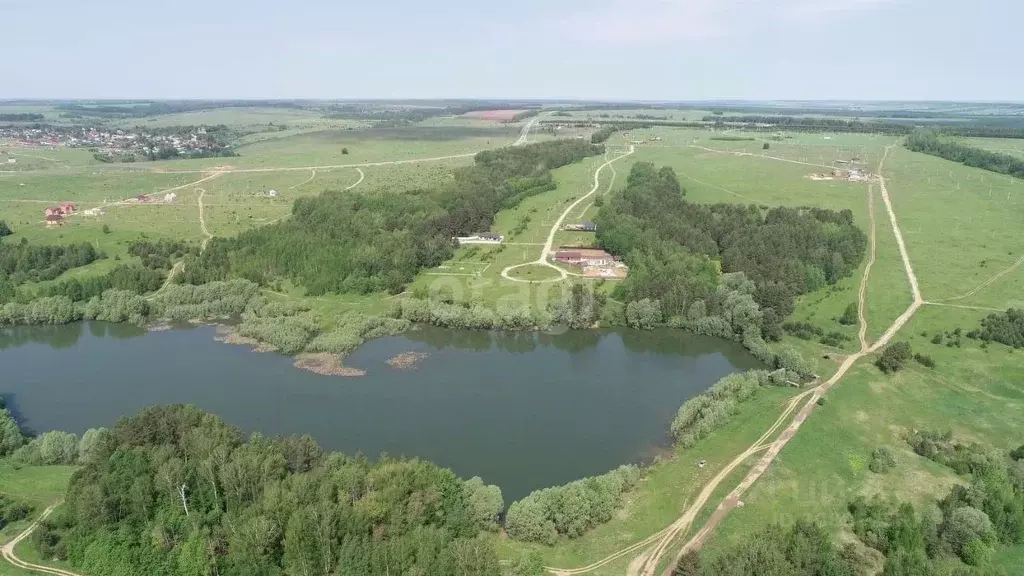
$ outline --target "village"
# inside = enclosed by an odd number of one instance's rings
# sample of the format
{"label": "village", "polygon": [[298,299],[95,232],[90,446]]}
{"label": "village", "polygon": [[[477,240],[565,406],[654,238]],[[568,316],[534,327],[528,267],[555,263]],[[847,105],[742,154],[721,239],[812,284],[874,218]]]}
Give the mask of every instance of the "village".
{"label": "village", "polygon": [[108,162],[129,162],[137,160],[151,160],[184,157],[188,158],[233,155],[228,144],[224,143],[214,132],[205,127],[191,127],[184,131],[165,131],[136,129],[120,129],[101,127],[64,127],[48,125],[33,125],[29,126],[0,126],[0,141],[7,141],[18,147],[55,149],[63,147],[91,149],[97,160]]}

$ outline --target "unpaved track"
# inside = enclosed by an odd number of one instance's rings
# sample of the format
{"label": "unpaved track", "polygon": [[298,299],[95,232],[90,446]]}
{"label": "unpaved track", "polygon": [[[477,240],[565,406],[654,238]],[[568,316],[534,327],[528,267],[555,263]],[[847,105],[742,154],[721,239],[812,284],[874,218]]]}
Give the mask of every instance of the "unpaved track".
{"label": "unpaved track", "polygon": [[214,236],[209,231],[206,224],[203,200],[203,196],[205,195],[205,189],[199,188],[199,194],[197,201],[199,212],[199,220],[202,231],[205,236],[201,246],[204,251],[208,243]]}
{"label": "unpaved track", "polygon": [[[676,559],[692,550],[698,550],[711,532],[737,504],[741,496],[759,479],[782,450],[795,435],[805,420],[815,408],[818,400],[823,396],[846,374],[856,361],[875,352],[886,345],[924,303],[920,293],[917,277],[914,273],[890,198],[883,173],[884,163],[892,146],[888,146],[878,168],[879,186],[901,256],[914,299],[911,305],[885,332],[872,346],[862,346],[861,350],[847,357],[830,379],[813,389],[809,400],[797,414],[793,421],[769,447],[758,463],[742,482],[720,504],[707,523],[680,551]],[[659,552],[650,556],[639,574],[653,576],[664,553]],[[863,291],[859,296],[858,306],[862,311],[866,303]],[[864,318],[860,315],[861,329],[865,329]],[[665,573],[671,573],[671,565]]]}
{"label": "unpaved track", "polygon": [[[539,256],[536,260],[506,267],[501,272],[501,276],[507,280],[523,283],[542,282],[558,282],[566,279],[569,275],[566,271],[548,261],[547,255],[552,251],[555,236],[560,229],[564,221],[574,208],[591,196],[595,194],[600,186],[600,175],[604,168],[609,167],[615,162],[634,153],[635,147],[631,145],[628,151],[603,163],[594,173],[593,185],[589,192],[576,200],[566,208],[553,225]],[[509,273],[511,270],[530,265],[538,265],[548,267],[558,272],[560,277],[554,279],[540,280],[534,281],[510,277]]]}
{"label": "unpaved track", "polygon": [[17,557],[15,553],[15,549],[18,544],[30,536],[39,525],[43,521],[50,515],[57,505],[55,504],[47,508],[37,520],[10,542],[2,547],[0,551],[4,560],[19,568],[35,572],[57,576],[82,576],[82,575],[66,570],[39,565],[26,562]]}
{"label": "unpaved track", "polygon": [[690,147],[716,153],[731,154],[737,156],[743,156],[757,158],[761,158],[789,163],[814,167],[818,167],[830,169],[835,167],[826,165],[799,161],[773,156],[764,155],[745,152],[725,150],[711,148],[694,144],[691,144]]}
{"label": "unpaved track", "polygon": [[298,184],[292,185],[294,186],[289,187],[289,190],[292,190],[308,183],[313,180],[316,176],[316,169],[312,169],[310,177],[306,180]]}
{"label": "unpaved track", "polygon": [[[924,303],[890,199],[883,174],[884,163],[892,146],[888,146],[878,168],[879,187],[899,249],[914,299],[911,305],[885,332],[873,345],[867,345],[866,320],[862,312],[858,314],[864,336],[861,341],[861,350],[845,358],[833,376],[821,384],[798,395],[790,400],[782,414],[757,442],[737,457],[705,485],[698,497],[678,520],[664,530],[589,566],[575,569],[546,568],[552,573],[570,576],[587,573],[638,549],[654,544],[632,561],[627,572],[630,576],[652,576],[677,537],[687,531],[698,514],[703,510],[711,496],[725,478],[754,454],[763,451],[764,455],[742,481],[719,505],[705,525],[679,552],[677,559],[690,550],[697,550],[713,530],[740,501],[740,497],[759,479],[782,450],[795,435],[803,423],[817,405],[817,401],[829,391],[849,370],[860,359],[875,352],[886,345]],[[772,443],[765,444],[805,399],[804,403],[792,421]],[[872,256],[861,283],[862,289],[866,283],[875,252],[875,226],[872,224]],[[866,288],[858,294],[858,309],[863,312],[866,302]],[[873,192],[869,187],[869,200],[873,208]],[[665,574],[671,573],[671,564]]]}
{"label": "unpaved track", "polygon": [[1024,256],[1023,256],[1006,268],[969,291],[963,294],[949,298],[941,299],[934,302],[927,302],[930,304],[937,304],[961,300],[972,296],[983,289],[994,283],[1004,276],[1008,274],[1024,264]]}
{"label": "unpaved track", "polygon": [[345,188],[346,191],[353,189],[363,182],[365,175],[361,168],[355,168],[359,174],[359,179],[353,184]]}
{"label": "unpaved track", "polygon": [[868,209],[870,224],[870,250],[869,259],[861,279],[858,297],[859,340],[862,350],[868,349],[869,345],[867,338],[867,327],[868,329],[865,307],[869,276],[876,259],[876,225],[874,209],[874,186],[869,184],[868,197]]}

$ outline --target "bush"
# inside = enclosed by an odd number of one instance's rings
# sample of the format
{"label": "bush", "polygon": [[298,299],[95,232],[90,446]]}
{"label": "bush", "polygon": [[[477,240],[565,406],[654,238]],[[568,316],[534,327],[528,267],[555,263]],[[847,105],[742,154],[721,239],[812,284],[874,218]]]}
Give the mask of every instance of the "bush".
{"label": "bush", "polygon": [[33,507],[27,503],[13,498],[5,494],[0,493],[0,529],[2,529],[8,524],[28,518],[33,511]]}
{"label": "bush", "polygon": [[851,339],[849,336],[839,332],[832,332],[827,335],[823,336],[820,341],[822,344],[838,348]]}
{"label": "bush", "polygon": [[900,341],[889,345],[884,349],[882,354],[876,362],[876,366],[883,372],[887,374],[894,373],[902,369],[905,365],[913,356],[910,344],[906,342]]}
{"label": "bush", "polygon": [[782,325],[784,330],[794,336],[803,340],[811,340],[816,336],[820,337],[824,335],[824,331],[819,327],[813,324],[806,322],[790,322]]}
{"label": "bush", "polygon": [[1017,309],[1011,308],[1004,314],[992,314],[982,320],[981,329],[972,331],[967,334],[968,337],[985,341],[995,341],[1014,348],[1024,348],[1024,309]]}
{"label": "bush", "polygon": [[855,325],[859,323],[858,308],[857,303],[851,303],[846,308],[843,314],[838,320],[841,325]]}
{"label": "bush", "polygon": [[660,301],[646,298],[629,303],[626,308],[626,321],[628,326],[640,329],[652,329],[662,323],[662,314]]}
{"label": "bush", "polygon": [[480,477],[474,477],[463,482],[473,519],[479,528],[491,531],[499,530],[498,517],[504,507],[504,504],[500,488],[494,485],[485,485]]}
{"label": "bush", "polygon": [[23,445],[25,441],[24,437],[17,423],[10,412],[4,408],[0,408],[0,457],[6,456],[12,453]]}
{"label": "bush", "polygon": [[1011,452],[1010,456],[1012,459],[1017,461],[1024,460],[1024,445],[1022,445]]}
{"label": "bush", "polygon": [[914,354],[914,359],[920,364],[928,368],[935,368],[936,364],[933,359],[929,356],[917,353],[919,354]]}
{"label": "bush", "polygon": [[755,370],[739,374],[732,374],[721,379],[707,391],[685,402],[679,409],[670,429],[673,436],[682,447],[690,447],[728,422],[738,409],[738,405],[752,398],[759,390],[761,386],[768,385],[771,376],[768,372]]}
{"label": "bush", "polygon": [[600,476],[581,479],[562,486],[538,490],[511,505],[506,516],[506,530],[513,539],[541,543],[549,545],[554,544],[560,534],[576,539],[590,529],[611,519],[619,505],[621,494],[633,487],[640,478],[640,470],[635,466],[627,465]]}
{"label": "bush", "polygon": [[874,450],[869,465],[869,469],[873,472],[879,474],[884,474],[896,467],[897,461],[894,453],[888,447],[879,447]]}
{"label": "bush", "polygon": [[942,333],[938,333],[931,339],[931,343],[937,345],[941,345],[943,342],[943,335]]}

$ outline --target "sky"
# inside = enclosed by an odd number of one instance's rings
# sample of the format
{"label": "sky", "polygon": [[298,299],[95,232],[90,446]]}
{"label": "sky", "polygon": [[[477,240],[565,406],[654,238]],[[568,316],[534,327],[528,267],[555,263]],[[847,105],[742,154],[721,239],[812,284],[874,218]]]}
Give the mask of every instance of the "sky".
{"label": "sky", "polygon": [[552,98],[602,100],[936,100],[1023,101],[1024,3],[1019,0],[564,0],[521,0],[503,3],[475,0],[383,0],[356,2],[349,0],[177,0],[173,2],[140,2],[136,0],[0,0],[4,53],[0,74],[0,99],[23,98]]}

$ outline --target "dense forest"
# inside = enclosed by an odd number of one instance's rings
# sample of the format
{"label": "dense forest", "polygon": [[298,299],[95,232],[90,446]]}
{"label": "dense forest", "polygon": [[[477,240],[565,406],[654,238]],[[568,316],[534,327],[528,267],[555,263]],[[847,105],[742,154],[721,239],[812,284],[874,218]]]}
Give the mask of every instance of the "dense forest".
{"label": "dense forest", "polygon": [[956,140],[944,137],[934,130],[916,131],[906,139],[905,146],[912,151],[924,153],[936,156],[972,167],[979,168],[1024,179],[1024,160],[1014,156],[990,151],[964,144]]}
{"label": "dense forest", "polygon": [[15,243],[0,241],[0,285],[7,284],[17,286],[26,282],[36,282],[54,279],[68,270],[86,265],[105,256],[94,248],[92,244],[86,242],[63,245],[33,245],[23,238],[21,242]]}
{"label": "dense forest", "polygon": [[742,272],[753,284],[751,295],[763,314],[761,327],[764,338],[777,341],[781,334],[781,322],[793,312],[795,297],[823,287],[851,274],[863,259],[867,238],[853,223],[852,213],[810,208],[801,209],[781,207],[765,210],[760,207],[728,204],[705,205],[688,202],[674,172],[668,166],[657,170],[653,164],[640,162],[632,167],[625,189],[603,205],[597,219],[599,244],[611,253],[622,256],[630,267],[630,275],[616,289],[616,297],[623,301],[658,300],[665,318],[705,315],[710,308],[725,304],[727,293],[719,292],[721,274]]}
{"label": "dense forest", "polygon": [[489,230],[497,211],[515,206],[524,199],[555,188],[551,170],[603,152],[603,147],[574,140],[560,140],[478,153],[473,166],[456,170],[452,182],[437,188],[398,192],[384,190],[369,194],[354,194],[336,191],[296,200],[290,219],[246,232],[234,239],[215,239],[201,256],[185,264],[184,280],[194,284],[240,276],[262,284],[284,277],[305,287],[308,294],[317,295],[329,292],[362,293],[385,291],[397,293],[422,269],[436,266],[453,255],[452,237]]}
{"label": "dense forest", "polygon": [[223,576],[440,574],[497,576],[502,571],[490,544],[476,536],[481,530],[492,527],[502,507],[500,492],[477,479],[462,481],[450,471],[422,461],[386,458],[376,461],[325,452],[309,437],[268,438],[257,434],[247,439],[220,419],[188,406],[150,408],[135,416],[121,419],[111,430],[92,434],[89,448],[69,486],[65,505],[32,536],[42,556],[61,558],[87,574],[193,576],[216,574]]}

